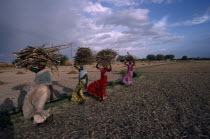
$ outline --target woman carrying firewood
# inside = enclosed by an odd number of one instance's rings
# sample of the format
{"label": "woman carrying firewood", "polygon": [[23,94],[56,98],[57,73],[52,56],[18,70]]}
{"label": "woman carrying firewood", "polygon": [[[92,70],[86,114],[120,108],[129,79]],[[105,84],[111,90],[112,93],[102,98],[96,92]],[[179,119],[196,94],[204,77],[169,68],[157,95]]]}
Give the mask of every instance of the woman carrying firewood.
{"label": "woman carrying firewood", "polygon": [[126,62],[124,63],[127,67],[127,71],[128,70],[126,74],[122,79],[122,82],[126,85],[131,85],[132,84],[133,72],[133,68],[135,64],[134,60],[132,61],[128,61],[128,65]]}
{"label": "woman carrying firewood", "polygon": [[24,100],[23,108],[23,112],[24,118],[29,119],[33,118],[34,120],[34,124],[40,125],[45,123],[48,121],[52,121],[53,119],[53,115],[50,115],[49,110],[44,110],[44,107],[47,100],[50,96],[50,101],[54,100],[53,99],[53,89],[51,77],[49,71],[45,69],[46,65],[46,63],[45,62],[41,62],[38,64],[38,68],[29,68],[29,70],[36,73],[35,80],[34,79],[35,84],[31,91],[28,93],[27,94]]}
{"label": "woman carrying firewood", "polygon": [[[61,53],[58,51],[61,49],[69,48],[71,44],[65,45],[61,45],[50,47],[44,47],[48,44],[44,44],[41,46],[34,47],[32,46],[28,46],[20,51],[21,52],[14,52],[14,55],[17,57],[18,61],[16,64],[18,66],[27,68],[31,71],[36,73],[35,80],[34,79],[35,84],[27,94],[24,100],[23,109],[24,118],[29,119],[34,119],[34,123],[37,124],[41,124],[46,122],[48,118],[52,119],[53,115],[50,115],[49,110],[44,110],[44,107],[47,100],[50,96],[50,100],[52,103],[53,97],[53,90],[51,77],[49,71],[45,69],[46,65],[48,65],[51,69],[51,71],[56,70],[54,69],[58,70],[59,63],[61,58]],[[33,68],[34,66],[38,66],[38,68]]]}
{"label": "woman carrying firewood", "polygon": [[80,65],[82,66],[78,67],[75,62],[74,66],[79,72],[79,82],[74,91],[72,94],[71,101],[78,102],[80,103],[78,104],[84,104],[85,101],[85,97],[83,93],[84,93],[87,87],[88,81],[88,77],[87,72],[85,68],[85,65]]}
{"label": "woman carrying firewood", "polygon": [[103,68],[101,68],[97,65],[99,64],[97,62],[96,68],[100,70],[101,72],[101,78],[98,80],[94,82],[89,85],[87,90],[88,92],[89,93],[93,95],[101,100],[103,100],[107,99],[106,90],[105,90],[108,83],[108,79],[107,78],[108,72],[110,72],[112,70],[111,63],[109,63],[109,69],[107,65],[104,65]]}

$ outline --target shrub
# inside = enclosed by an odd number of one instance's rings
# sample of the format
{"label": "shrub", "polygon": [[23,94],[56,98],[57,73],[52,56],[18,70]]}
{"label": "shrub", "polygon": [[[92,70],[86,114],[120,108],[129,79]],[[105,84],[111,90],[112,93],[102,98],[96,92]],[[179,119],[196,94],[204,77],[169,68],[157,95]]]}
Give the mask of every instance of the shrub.
{"label": "shrub", "polygon": [[183,60],[188,60],[188,57],[187,56],[183,56],[182,59]]}
{"label": "shrub", "polygon": [[123,77],[127,72],[127,69],[124,69],[120,71],[120,73]]}
{"label": "shrub", "polygon": [[77,74],[77,71],[74,70],[67,73],[68,74]]}
{"label": "shrub", "polygon": [[60,65],[65,65],[65,62],[68,61],[68,57],[65,55],[59,55],[61,56],[59,60],[60,61]]}
{"label": "shrub", "polygon": [[175,57],[175,55],[171,55],[173,54],[169,55],[165,55],[165,59],[168,60],[166,59],[173,60]]}
{"label": "shrub", "polygon": [[160,54],[158,54],[157,56],[156,54],[156,59],[160,61],[163,60],[164,60],[164,55]]}
{"label": "shrub", "polygon": [[146,59],[149,60],[156,60],[156,56],[152,54],[148,54],[150,55],[147,55]]}

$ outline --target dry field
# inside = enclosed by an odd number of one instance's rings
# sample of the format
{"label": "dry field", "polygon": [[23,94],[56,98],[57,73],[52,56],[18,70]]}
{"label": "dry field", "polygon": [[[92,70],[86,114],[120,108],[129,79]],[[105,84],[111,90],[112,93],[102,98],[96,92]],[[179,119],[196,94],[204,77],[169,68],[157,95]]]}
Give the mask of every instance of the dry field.
{"label": "dry field", "polygon": [[[27,92],[26,90],[29,86],[33,84],[34,76],[35,78],[35,73],[33,73],[24,69],[18,69],[9,67],[8,69],[5,65],[7,64],[3,64],[1,68],[1,64],[0,66],[0,111],[4,111],[13,107],[21,107],[23,103],[23,100]],[[76,86],[78,82],[78,75],[76,74],[66,74],[73,70],[76,70],[71,66],[60,66],[59,71],[55,73],[51,73],[53,82],[54,90],[54,98],[60,98],[63,94],[68,93],[72,93],[73,90]],[[113,65],[113,70],[108,76],[109,81],[113,81],[117,80],[121,78],[121,75],[118,73],[122,70],[126,68],[123,63],[118,63],[118,62]],[[99,79],[100,77],[100,72],[95,68],[95,64],[91,64],[93,65],[88,65],[87,68],[89,79],[89,83]],[[136,67],[140,67],[153,65],[157,65],[165,63],[166,62],[137,62],[137,63]]]}
{"label": "dry field", "polygon": [[159,66],[136,68],[136,72],[142,73],[142,76],[134,81],[133,85],[129,87],[119,85],[107,90],[108,100],[101,102],[97,101],[91,97],[87,96],[87,100],[85,105],[79,105],[66,101],[53,108],[54,116],[54,122],[42,127],[34,127],[30,121],[18,121],[14,122],[11,115],[7,120],[8,126],[4,130],[2,135],[17,138],[165,138],[210,138],[210,128],[209,124],[210,116],[210,62],[192,62],[190,63],[178,63]]}

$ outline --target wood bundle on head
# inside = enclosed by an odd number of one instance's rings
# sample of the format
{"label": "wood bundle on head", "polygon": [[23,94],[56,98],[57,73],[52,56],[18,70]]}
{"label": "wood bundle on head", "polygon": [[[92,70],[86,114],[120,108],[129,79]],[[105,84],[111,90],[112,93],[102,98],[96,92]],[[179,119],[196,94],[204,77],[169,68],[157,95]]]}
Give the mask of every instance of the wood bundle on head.
{"label": "wood bundle on head", "polygon": [[61,58],[61,54],[59,51],[59,50],[67,48],[71,45],[70,44],[66,45],[61,45],[50,47],[46,47],[45,48],[46,44],[41,45],[43,46],[32,47],[34,46],[28,46],[19,52],[12,53],[17,57],[18,61],[16,64],[16,66],[24,67],[28,68],[36,66],[41,63],[46,63],[46,65],[50,67],[52,71],[53,70],[58,70],[59,62],[60,62],[59,59]]}
{"label": "wood bundle on head", "polygon": [[97,63],[103,66],[106,66],[114,60],[115,60],[116,56],[117,56],[117,52],[111,49],[107,49],[105,50],[101,50],[101,51],[97,53],[96,58]]}
{"label": "wood bundle on head", "polygon": [[135,61],[135,60],[134,56],[130,55],[127,51],[127,54],[125,60],[128,61]]}
{"label": "wood bundle on head", "polygon": [[78,64],[76,65],[81,65],[92,64],[94,61],[94,55],[91,49],[87,47],[79,47],[77,50],[77,52],[74,58],[75,58],[74,62]]}

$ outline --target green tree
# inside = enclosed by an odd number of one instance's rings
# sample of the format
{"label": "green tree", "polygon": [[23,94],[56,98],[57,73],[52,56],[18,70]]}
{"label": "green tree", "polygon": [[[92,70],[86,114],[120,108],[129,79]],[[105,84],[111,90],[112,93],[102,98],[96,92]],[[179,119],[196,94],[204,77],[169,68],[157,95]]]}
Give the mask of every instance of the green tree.
{"label": "green tree", "polygon": [[157,56],[156,54],[156,59],[160,61],[160,60],[164,60],[164,55],[160,54],[158,54]]}
{"label": "green tree", "polygon": [[183,60],[188,60],[188,57],[187,56],[183,56],[182,59]]}
{"label": "green tree", "polygon": [[60,63],[60,65],[65,65],[65,61],[69,60],[67,59],[69,58],[65,55],[61,55],[61,58],[59,59]]}
{"label": "green tree", "polygon": [[166,59],[173,60],[175,57],[175,55],[171,55],[173,54],[169,55],[165,55],[165,59],[168,60]]}
{"label": "green tree", "polygon": [[146,59],[149,60],[156,60],[156,56],[154,54],[150,54],[148,55],[147,55]]}

